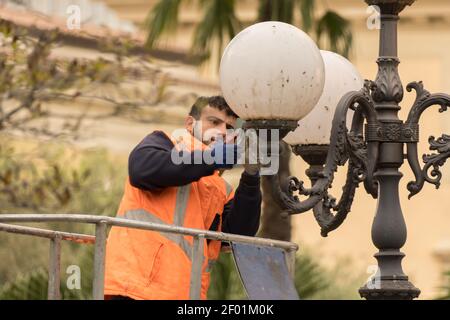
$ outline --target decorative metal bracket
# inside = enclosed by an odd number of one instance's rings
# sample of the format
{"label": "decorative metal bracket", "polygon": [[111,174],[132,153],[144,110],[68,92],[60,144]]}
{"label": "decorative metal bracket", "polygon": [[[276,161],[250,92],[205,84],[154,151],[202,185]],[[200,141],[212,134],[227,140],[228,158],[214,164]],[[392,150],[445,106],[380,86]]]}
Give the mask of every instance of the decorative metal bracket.
{"label": "decorative metal bracket", "polygon": [[[337,107],[333,121],[330,143],[322,171],[314,171],[313,185],[309,189],[304,186],[304,182],[294,177],[289,177],[287,185],[281,186],[277,176],[269,177],[274,198],[283,210],[289,214],[301,213],[313,209],[315,217],[321,228],[323,237],[341,225],[349,212],[352,204],[356,189],[362,181],[369,193],[376,197],[376,190],[373,176],[378,156],[378,141],[366,141],[363,135],[364,121],[373,126],[377,126],[377,121],[374,104],[370,91],[368,81],[362,90],[348,93],[341,100]],[[328,190],[331,186],[336,172],[339,166],[343,166],[349,161],[346,183],[343,188],[343,193],[339,201],[329,194]],[[355,111],[350,132],[348,131],[346,123],[347,115],[349,108]],[[299,195],[309,197],[303,201],[299,201]],[[294,152],[301,155],[301,150],[294,148]]]}
{"label": "decorative metal bracket", "polygon": [[[436,140],[432,135],[429,139],[430,149],[438,153],[430,154],[425,154],[422,158],[425,164],[422,169],[419,163],[418,156],[417,142],[407,143],[407,156],[409,164],[415,176],[415,180],[408,183],[407,188],[410,192],[409,199],[421,191],[425,182],[433,184],[439,188],[442,175],[440,168],[450,156],[450,136],[445,134]],[[412,82],[407,87],[408,92],[412,92],[413,88],[416,92],[416,99],[409,113],[406,124],[410,126],[418,126],[419,121],[422,113],[430,107],[435,105],[440,106],[438,111],[442,113],[450,107],[450,95],[441,93],[435,94],[430,94],[424,87],[422,82]]]}
{"label": "decorative metal bracket", "polygon": [[373,125],[366,124],[366,137],[367,141],[390,142],[400,142],[404,143],[417,142],[419,141],[419,125],[412,123],[404,123],[400,121],[384,121],[384,122]]}

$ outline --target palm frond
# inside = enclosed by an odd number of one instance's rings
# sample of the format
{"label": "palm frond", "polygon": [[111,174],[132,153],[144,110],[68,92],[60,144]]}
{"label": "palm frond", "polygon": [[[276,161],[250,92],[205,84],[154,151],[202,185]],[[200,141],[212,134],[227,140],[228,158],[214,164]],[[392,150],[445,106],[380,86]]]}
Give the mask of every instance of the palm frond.
{"label": "palm frond", "polygon": [[[324,47],[342,55],[348,57],[353,40],[351,29],[351,22],[341,16],[334,11],[328,10],[317,22],[316,30],[318,42],[324,43]],[[325,42],[323,38],[325,35]]]}
{"label": "palm frond", "polygon": [[315,0],[298,0],[298,1],[300,8],[302,22],[301,23],[303,31],[308,32],[306,33],[310,32],[313,26],[314,22],[314,20]]}
{"label": "palm frond", "polygon": [[168,35],[173,34],[176,30],[178,26],[178,18],[179,10],[182,0],[160,0],[153,8],[150,12],[146,20],[146,26],[148,30],[148,34],[146,42],[146,46],[149,48],[153,48],[157,41],[163,35]]}
{"label": "palm frond", "polygon": [[197,26],[194,35],[194,39],[191,51],[194,55],[201,56],[208,59],[215,43],[217,46],[217,53],[219,60],[222,53],[222,49],[225,43],[226,42],[234,37],[241,28],[241,25],[235,14],[235,0],[212,0],[200,2],[205,6],[204,16],[201,21]]}
{"label": "palm frond", "polygon": [[289,23],[293,23],[293,15],[295,3],[295,0],[286,0],[282,1],[274,0],[260,0],[258,10],[258,21],[279,21]]}
{"label": "palm frond", "polygon": [[272,16],[272,1],[270,0],[261,0],[259,1],[258,10],[258,16],[257,20],[258,22],[267,21],[271,20]]}

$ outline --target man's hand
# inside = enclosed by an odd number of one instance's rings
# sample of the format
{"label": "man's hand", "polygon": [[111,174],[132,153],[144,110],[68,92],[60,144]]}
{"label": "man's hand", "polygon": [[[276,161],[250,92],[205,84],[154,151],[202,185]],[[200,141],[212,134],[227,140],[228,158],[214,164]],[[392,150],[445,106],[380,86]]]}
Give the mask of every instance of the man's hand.
{"label": "man's hand", "polygon": [[259,174],[260,166],[259,164],[246,164],[248,163],[244,164],[244,169],[247,174],[251,175],[255,175]]}
{"label": "man's hand", "polygon": [[245,156],[244,169],[247,174],[251,175],[255,175],[259,174],[260,166],[257,155],[257,149],[250,147],[250,144],[247,140],[245,151]]}

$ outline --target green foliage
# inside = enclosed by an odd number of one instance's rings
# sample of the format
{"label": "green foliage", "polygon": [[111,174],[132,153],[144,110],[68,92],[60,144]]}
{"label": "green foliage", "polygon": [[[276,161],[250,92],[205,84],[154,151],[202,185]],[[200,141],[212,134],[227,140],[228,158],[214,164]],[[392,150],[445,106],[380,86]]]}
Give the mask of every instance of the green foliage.
{"label": "green foliage", "polygon": [[[350,22],[333,11],[327,9],[324,15],[315,19],[316,0],[259,0],[257,21],[264,21],[271,20],[294,24],[294,8],[299,7],[301,14],[301,24],[305,32],[312,32],[315,24],[317,41],[324,47],[348,57],[352,42]],[[196,0],[203,12],[202,18],[196,27],[190,53],[202,62],[212,57],[211,52],[217,50],[217,57],[219,62],[224,45],[242,29],[243,25],[236,15],[236,0]],[[179,12],[181,4],[188,1],[176,0],[159,0],[149,14],[146,23],[148,31],[147,44],[148,48],[154,48],[159,40],[165,36],[173,35],[179,26]]]}
{"label": "green foliage", "polygon": [[202,6],[205,8],[203,17],[201,21],[197,26],[195,32],[194,39],[191,50],[195,54],[201,57],[209,57],[215,42],[217,45],[217,55],[220,59],[225,41],[234,37],[241,28],[240,23],[235,15],[235,0],[209,0],[207,1],[201,1]]}
{"label": "green foliage", "polygon": [[236,268],[232,253],[222,252],[211,272],[211,283],[208,292],[208,299],[214,300],[246,299],[245,291]]}
{"label": "green foliage", "polygon": [[348,57],[353,40],[350,22],[339,15],[335,12],[331,11],[328,11],[318,20],[316,29],[318,41],[319,41],[325,36],[328,44],[327,46],[332,51],[340,53],[345,56]]}
{"label": "green foliage", "polygon": [[7,212],[14,208],[28,208],[36,211],[60,208],[66,206],[72,198],[74,193],[79,191],[84,181],[88,179],[90,175],[90,171],[62,170],[62,163],[57,162],[59,155],[49,157],[46,153],[41,150],[36,150],[37,154],[24,154],[16,149],[5,141],[0,144],[0,198],[3,204],[0,212]]}
{"label": "green foliage", "polygon": [[330,284],[326,276],[326,272],[310,255],[306,254],[296,256],[295,281],[295,286],[298,292],[301,299],[306,299],[311,298],[317,295],[324,290],[329,288]]}
{"label": "green foliage", "polygon": [[153,8],[148,17],[146,23],[150,31],[147,38],[146,45],[151,48],[152,48],[160,37],[165,34],[169,35],[174,33],[178,26],[178,18],[179,8],[181,4],[181,0],[162,0],[157,3]]}
{"label": "green foliage", "polygon": [[351,261],[347,259],[341,259],[337,264],[332,267],[325,267],[318,258],[317,253],[313,254],[310,250],[305,250],[297,255],[296,262],[296,270],[295,285],[299,293],[300,299],[310,299],[319,300],[328,299],[339,300],[360,299],[357,290],[364,281],[364,275],[360,275],[356,274],[352,267]]}
{"label": "green foliage", "polygon": [[[107,215],[114,215],[123,193],[123,189],[126,173],[126,159],[113,159],[103,150],[94,150],[82,151],[66,146],[49,143],[41,143],[30,147],[29,143],[24,145],[17,142],[6,142],[9,137],[1,136],[0,169],[0,188],[9,187],[15,194],[15,198],[4,192],[0,192],[0,198],[3,204],[0,213],[69,213]],[[38,268],[46,267],[48,262],[48,240],[23,235],[9,234],[0,231],[0,283],[9,282],[16,278],[19,270],[25,275]],[[63,274],[66,267],[73,264],[78,265],[84,270],[91,270],[83,266],[89,262],[80,263],[90,253],[84,253],[89,245],[73,244],[63,241],[62,250],[62,256]],[[93,234],[93,227],[80,224],[60,223],[41,223],[32,226],[56,230]],[[91,271],[82,271],[87,276]],[[61,193],[65,198],[61,202]],[[13,174],[6,174],[11,170]],[[33,279],[38,276],[34,274]]]}
{"label": "green foliage", "polygon": [[450,271],[448,271],[444,273],[444,284],[442,287],[442,289],[444,292],[442,296],[438,297],[439,300],[450,300]]}
{"label": "green foliage", "polygon": [[[223,45],[226,40],[232,38],[241,28],[240,24],[235,15],[235,0],[199,0],[198,3],[203,10],[203,18],[196,28],[191,48],[191,53],[201,60],[209,58],[214,44],[218,45],[218,54],[221,54]],[[153,8],[147,17],[146,24],[149,31],[146,43],[146,47],[153,48],[162,36],[169,36],[174,34],[178,28],[179,12],[182,0],[160,0]]]}
{"label": "green foliage", "polygon": [[[85,151],[81,156],[76,150],[71,150],[63,146],[42,143],[31,147],[28,145],[17,147],[7,141],[9,137],[0,137],[0,200],[3,204],[0,213],[11,212],[15,209],[19,209],[35,212],[53,212],[57,209],[61,212],[94,212],[98,214],[104,214],[112,211],[120,197],[119,193],[123,183],[116,185],[117,179],[125,174],[119,174],[104,150]],[[27,148],[26,152],[21,148]],[[119,196],[114,200],[113,196]]]}
{"label": "green foliage", "polygon": [[280,21],[288,23],[293,23],[293,16],[294,8],[296,0],[288,0],[284,1],[272,0],[259,0],[258,17],[258,21]]}
{"label": "green foliage", "polygon": [[47,296],[47,287],[48,289],[47,281],[48,277],[47,272],[44,268],[39,268],[30,272],[19,275],[13,282],[9,282],[0,289],[0,300],[45,300]]}
{"label": "green foliage", "polygon": [[[26,273],[21,273],[13,280],[0,287],[0,300],[47,300],[48,280],[48,271],[43,266]],[[69,275],[64,274],[65,267],[62,270],[60,288],[61,298],[65,300],[84,300],[91,299],[92,295],[93,265],[93,246],[86,246],[81,250],[81,254],[77,256],[79,260],[76,265],[80,267],[81,273],[81,287],[70,289],[66,284]]]}
{"label": "green foliage", "polygon": [[313,26],[314,22],[314,20],[315,0],[299,0],[300,2],[300,9],[302,20],[302,27],[305,32],[310,32]]}

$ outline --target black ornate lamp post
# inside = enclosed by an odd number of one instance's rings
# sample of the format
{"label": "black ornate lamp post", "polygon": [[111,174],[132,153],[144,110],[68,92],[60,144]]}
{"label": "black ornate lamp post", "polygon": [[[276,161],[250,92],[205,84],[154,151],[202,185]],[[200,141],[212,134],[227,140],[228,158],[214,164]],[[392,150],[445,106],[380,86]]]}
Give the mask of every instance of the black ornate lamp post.
{"label": "black ornate lamp post", "polygon": [[[346,93],[337,105],[333,120],[329,145],[293,145],[293,152],[303,158],[311,166],[306,172],[312,183],[312,188],[306,188],[303,182],[292,176],[287,185],[282,185],[276,175],[270,177],[274,193],[274,197],[287,214],[298,214],[312,209],[324,236],[341,225],[345,219],[351,207],[356,188],[363,182],[366,191],[379,201],[372,228],[372,241],[379,250],[375,255],[379,268],[376,283],[368,283],[359,290],[361,296],[367,299],[413,299],[419,297],[420,291],[408,279],[402,269],[401,261],[405,255],[400,250],[406,242],[407,231],[399,199],[399,184],[402,174],[399,170],[406,158],[415,175],[415,181],[408,183],[410,197],[420,192],[426,181],[439,187],[441,176],[440,168],[450,155],[450,136],[444,135],[437,139],[430,137],[430,149],[437,153],[423,156],[424,166],[419,165],[417,146],[419,139],[419,120],[422,112],[431,106],[440,106],[439,112],[445,111],[450,105],[450,94],[431,94],[424,89],[421,82],[410,83],[406,88],[408,92],[415,89],[417,97],[405,122],[398,118],[398,113],[404,93],[398,70],[399,60],[397,52],[397,25],[400,13],[405,7],[413,4],[416,0],[364,0],[369,5],[378,5],[381,11],[381,24],[378,65],[378,73],[375,81],[366,81],[363,90]],[[292,122],[285,119],[275,119],[257,120],[250,118],[246,121],[246,129],[281,128],[281,138],[293,129]],[[337,201],[328,192],[338,166],[343,166],[348,160],[348,173],[341,198]],[[349,110],[354,111],[351,129],[347,129],[346,121]],[[298,196],[307,196],[301,201]],[[407,155],[403,154],[406,145]]]}

